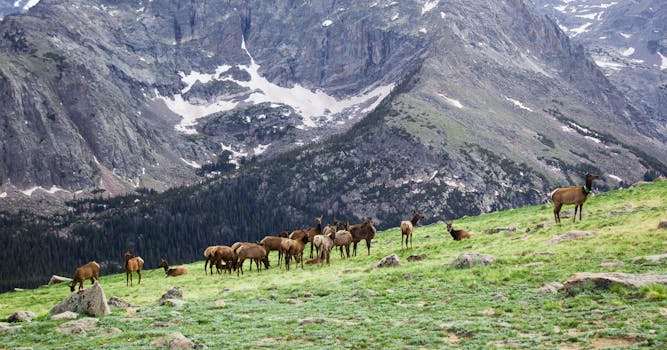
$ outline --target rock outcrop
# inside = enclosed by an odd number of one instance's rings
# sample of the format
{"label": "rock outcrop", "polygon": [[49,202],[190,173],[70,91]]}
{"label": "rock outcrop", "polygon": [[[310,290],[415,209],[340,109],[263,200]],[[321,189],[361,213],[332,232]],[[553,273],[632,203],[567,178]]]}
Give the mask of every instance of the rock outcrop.
{"label": "rock outcrop", "polygon": [[92,286],[73,293],[67,297],[51,309],[48,313],[57,314],[67,311],[71,311],[79,313],[84,313],[93,316],[110,315],[110,309],[103,290],[101,286],[97,281]]}

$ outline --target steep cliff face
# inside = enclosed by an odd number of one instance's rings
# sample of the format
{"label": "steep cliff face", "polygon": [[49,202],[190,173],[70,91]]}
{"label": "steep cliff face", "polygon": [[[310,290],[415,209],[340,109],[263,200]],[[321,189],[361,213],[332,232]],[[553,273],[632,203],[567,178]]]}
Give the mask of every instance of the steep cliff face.
{"label": "steep cliff face", "polygon": [[665,107],[667,103],[667,93],[665,93],[667,77],[667,9],[662,3],[653,0],[608,2],[602,1],[583,1],[533,0],[538,9],[547,14],[556,21],[561,29],[571,37],[574,42],[582,44],[600,69],[608,78],[628,99],[640,113],[632,118],[639,131],[667,143],[667,113]]}
{"label": "steep cliff face", "polygon": [[[519,0],[496,3],[480,1],[315,1],[82,1],[42,0],[24,15],[7,16],[0,24],[0,102],[2,106],[0,174],[3,197],[26,197],[36,185],[69,198],[103,190],[113,195],[141,187],[163,188],[198,181],[199,166],[230,156],[233,164],[244,164],[243,159],[267,159],[300,147],[293,155],[328,145],[331,135],[355,132],[356,124],[385,100],[387,106],[368,136],[354,140],[354,148],[375,150],[386,165],[370,176],[352,179],[356,189],[383,185],[389,176],[399,183],[418,179],[431,185],[433,192],[478,191],[482,197],[474,206],[479,212],[507,204],[524,173],[537,192],[511,202],[512,206],[538,200],[552,184],[578,182],[584,170],[613,174],[604,181],[605,187],[635,180],[652,171],[664,172],[665,143],[651,133],[640,109],[629,103],[587,56],[581,45],[573,44],[554,22],[538,13],[531,5]],[[429,153],[416,166],[420,173],[400,172],[401,166],[392,159],[410,159],[414,153]],[[364,151],[343,156],[337,149],[323,148],[334,159],[360,162]],[[329,157],[323,154],[309,163],[313,174],[325,170]],[[400,145],[385,143],[375,132],[390,138],[392,131],[411,141]],[[356,212],[370,204],[361,197],[347,205]],[[300,169],[283,169],[296,181],[302,179]],[[493,170],[506,163],[518,177]],[[409,88],[395,89],[409,79]]]}

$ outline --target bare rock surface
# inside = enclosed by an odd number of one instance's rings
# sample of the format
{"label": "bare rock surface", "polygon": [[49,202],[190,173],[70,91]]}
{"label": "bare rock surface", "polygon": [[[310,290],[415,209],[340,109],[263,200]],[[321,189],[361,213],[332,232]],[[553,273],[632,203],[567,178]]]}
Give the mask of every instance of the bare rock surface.
{"label": "bare rock surface", "polygon": [[59,314],[66,311],[70,311],[87,314],[93,316],[107,315],[110,314],[110,309],[103,290],[101,286],[97,281],[91,287],[80,290],[71,294],[51,309],[48,313],[55,314]]}
{"label": "bare rock surface", "polygon": [[487,254],[471,253],[463,253],[451,262],[452,266],[459,269],[470,268],[476,266],[482,265],[486,266],[491,264],[496,258],[495,256]]}
{"label": "bare rock surface", "polygon": [[8,317],[7,322],[11,323],[22,322],[31,322],[35,315],[33,312],[29,311],[17,311],[10,316]]}
{"label": "bare rock surface", "polygon": [[555,244],[570,240],[583,238],[588,237],[596,236],[597,234],[596,232],[580,231],[571,231],[562,235],[555,237],[550,240],[549,241],[550,244]]}
{"label": "bare rock surface", "polygon": [[78,320],[69,321],[62,324],[57,327],[57,331],[64,334],[84,334],[96,328],[99,319],[89,317],[85,317]]}
{"label": "bare rock surface", "polygon": [[400,260],[398,256],[395,254],[391,254],[391,255],[383,257],[378,263],[371,266],[373,268],[378,268],[392,266],[401,266]]}
{"label": "bare rock surface", "polygon": [[643,274],[630,274],[617,272],[605,273],[580,272],[575,274],[564,282],[564,289],[570,294],[576,294],[578,290],[594,288],[606,289],[615,284],[619,284],[633,288],[639,288],[644,286],[656,284],[667,285],[667,275]]}

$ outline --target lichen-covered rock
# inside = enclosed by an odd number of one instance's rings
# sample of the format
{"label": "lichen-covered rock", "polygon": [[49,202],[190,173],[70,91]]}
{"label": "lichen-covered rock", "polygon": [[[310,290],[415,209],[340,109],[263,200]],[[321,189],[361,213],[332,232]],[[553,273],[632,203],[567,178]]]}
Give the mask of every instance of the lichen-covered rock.
{"label": "lichen-covered rock", "polygon": [[87,314],[93,316],[107,315],[110,314],[110,309],[103,290],[99,282],[95,282],[91,287],[80,290],[71,294],[51,309],[49,313],[54,314],[58,314],[66,311],[70,311]]}
{"label": "lichen-covered rock", "polygon": [[391,266],[401,266],[400,260],[398,256],[396,254],[392,254],[388,256],[386,256],[380,260],[381,261],[376,264],[374,264],[370,267],[375,268],[379,268]]}
{"label": "lichen-covered rock", "polygon": [[78,320],[69,321],[62,324],[57,327],[57,331],[61,333],[68,334],[82,334],[92,330],[96,328],[99,319],[95,318],[85,317]]}
{"label": "lichen-covered rock", "polygon": [[609,273],[601,273],[581,272],[574,275],[564,282],[564,289],[570,294],[576,294],[578,291],[588,289],[606,289],[615,284],[619,284],[633,288],[639,288],[643,286],[656,284],[667,285],[667,275],[643,274],[631,274],[615,272]]}
{"label": "lichen-covered rock", "polygon": [[596,236],[598,234],[594,232],[580,231],[571,231],[562,235],[555,237],[550,240],[549,241],[550,244],[554,244],[569,240],[585,238],[586,237]]}
{"label": "lichen-covered rock", "polygon": [[31,322],[35,315],[33,312],[29,311],[17,311],[10,316],[8,317],[7,322],[11,323],[20,322]]}
{"label": "lichen-covered rock", "polygon": [[115,296],[112,296],[108,301],[109,306],[113,308],[125,308],[132,307],[132,304],[131,304],[123,299]]}
{"label": "lichen-covered rock", "polygon": [[490,265],[496,258],[495,256],[487,254],[471,253],[463,253],[451,262],[452,266],[459,269],[470,268],[475,266],[484,265],[482,266]]}
{"label": "lichen-covered rock", "polygon": [[52,320],[56,320],[73,319],[77,319],[79,315],[79,314],[76,313],[71,311],[67,311],[57,314],[54,315],[49,318]]}

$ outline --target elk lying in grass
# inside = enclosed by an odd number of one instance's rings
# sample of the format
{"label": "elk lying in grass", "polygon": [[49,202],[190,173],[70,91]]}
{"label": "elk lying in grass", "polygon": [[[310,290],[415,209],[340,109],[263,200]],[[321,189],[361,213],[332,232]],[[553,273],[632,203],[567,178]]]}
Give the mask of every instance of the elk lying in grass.
{"label": "elk lying in grass", "polygon": [[362,224],[348,225],[348,231],[352,234],[353,240],[353,255],[356,256],[357,248],[357,243],[362,240],[365,240],[367,245],[368,255],[370,255],[370,251],[371,241],[374,237],[376,233],[376,230],[372,222],[372,220],[369,216]]}
{"label": "elk lying in grass", "polygon": [[452,222],[448,222],[446,228],[447,230],[451,235],[454,240],[458,241],[462,239],[467,239],[471,237],[470,233],[466,230],[462,229],[458,230],[454,230],[453,228],[453,224]]}
{"label": "elk lying in grass", "polygon": [[413,216],[411,221],[403,221],[401,224],[401,235],[402,233],[401,242],[401,250],[403,247],[403,241],[405,241],[405,246],[407,250],[408,247],[408,238],[410,242],[410,248],[412,248],[412,238],[415,226],[420,219],[424,218],[424,216],[420,214],[413,210]]}
{"label": "elk lying in grass", "polygon": [[99,275],[100,265],[94,261],[91,261],[86,264],[79,267],[75,270],[74,277],[70,285],[71,292],[75,292],[75,287],[78,282],[80,291],[83,287],[84,280],[90,279],[92,284],[94,284],[95,280],[99,281]]}
{"label": "elk lying in grass", "polygon": [[159,267],[163,267],[166,275],[165,277],[170,277],[168,276],[174,277],[188,274],[188,272],[187,268],[183,267],[181,267],[169,268],[168,262],[167,262],[166,258],[162,258],[161,262],[159,266]]}
{"label": "elk lying in grass", "polygon": [[245,244],[247,245],[242,245],[235,251],[237,256],[237,260],[236,264],[237,268],[237,277],[239,274],[243,274],[243,264],[246,259],[252,259],[250,264],[252,267],[252,262],[254,261],[256,265],[259,273],[261,270],[260,260],[268,270],[270,266],[267,253],[265,249],[261,246],[256,244]]}
{"label": "elk lying in grass", "polygon": [[142,283],[141,282],[141,274],[144,261],[141,257],[135,256],[128,251],[124,255],[125,262],[124,269],[126,273],[126,285],[132,286],[132,275],[135,271],[138,276],[138,284]]}
{"label": "elk lying in grass", "polygon": [[579,216],[580,222],[582,218],[583,204],[586,200],[589,193],[590,193],[593,180],[599,178],[599,176],[595,174],[587,173],[585,177],[585,186],[578,186],[563,188],[558,188],[551,193],[550,196],[554,203],[554,217],[556,223],[560,223],[560,211],[563,204],[574,204],[575,206],[573,221],[574,223],[576,220],[577,211],[579,210]]}

